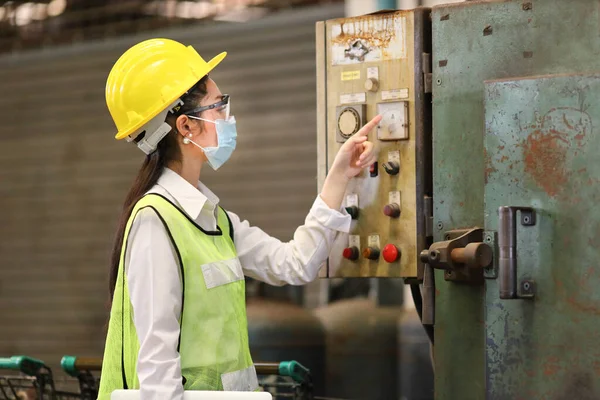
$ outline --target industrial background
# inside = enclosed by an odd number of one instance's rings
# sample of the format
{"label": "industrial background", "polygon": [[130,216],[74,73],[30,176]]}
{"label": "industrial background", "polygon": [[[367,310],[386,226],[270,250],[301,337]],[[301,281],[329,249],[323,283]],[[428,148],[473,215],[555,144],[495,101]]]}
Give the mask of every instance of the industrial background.
{"label": "industrial background", "polygon": [[337,149],[369,116],[384,110],[386,115],[372,136],[384,150],[373,168],[354,180],[344,201],[354,220],[351,235],[340,236],[321,278],[303,287],[273,287],[248,279],[246,284],[251,353],[256,362],[296,360],[311,369],[315,394],[331,399],[466,400],[592,400],[600,397],[599,307],[597,261],[597,158],[600,142],[593,134],[599,111],[600,2],[593,0],[441,0],[66,0],[0,1],[0,399],[15,399],[1,390],[9,384],[5,372],[31,386],[41,364],[15,355],[42,360],[66,389],[93,384],[95,377],[81,373],[102,357],[108,314],[108,259],[122,201],[144,157],[135,146],[114,141],[115,130],[104,100],[105,82],[112,65],[127,48],[146,38],[167,37],[194,46],[206,59],[226,50],[229,57],[211,74],[223,92],[230,94],[240,136],[232,158],[217,174],[205,168],[202,179],[220,198],[223,206],[283,241],[290,240],[311,206]]}

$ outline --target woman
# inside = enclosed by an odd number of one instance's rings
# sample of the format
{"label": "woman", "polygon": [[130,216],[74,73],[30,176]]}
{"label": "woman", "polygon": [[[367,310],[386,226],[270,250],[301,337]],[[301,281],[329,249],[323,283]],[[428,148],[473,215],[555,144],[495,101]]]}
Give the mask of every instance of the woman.
{"label": "woman", "polygon": [[165,39],[154,39],[140,43],[126,51],[114,65],[107,80],[106,93],[107,104],[118,130],[117,139],[126,138],[148,154],[125,201],[113,251],[110,280],[112,306],[104,357],[99,399],[109,399],[111,391],[122,388],[140,388],[141,399],[182,399],[183,390],[218,390],[251,391],[259,387],[249,351],[245,307],[244,275],[275,285],[287,284],[300,285],[314,280],[337,234],[349,231],[350,217],[339,211],[348,181],[376,159],[372,143],[367,141],[367,134],[381,118],[377,116],[342,146],[304,225],[297,229],[292,241],[283,243],[218,206],[219,198],[199,181],[204,163],[216,170],[229,158],[236,146],[236,124],[230,112],[229,96],[223,94],[208,74],[227,54],[223,53],[206,63],[193,48]]}

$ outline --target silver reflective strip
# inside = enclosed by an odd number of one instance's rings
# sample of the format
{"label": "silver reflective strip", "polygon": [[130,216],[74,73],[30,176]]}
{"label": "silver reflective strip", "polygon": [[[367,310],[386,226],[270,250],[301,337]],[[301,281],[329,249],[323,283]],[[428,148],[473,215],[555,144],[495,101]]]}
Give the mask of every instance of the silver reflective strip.
{"label": "silver reflective strip", "polygon": [[259,388],[258,381],[256,371],[254,365],[242,370],[226,373],[221,375],[222,382],[224,391],[254,391]]}
{"label": "silver reflective strip", "polygon": [[201,266],[206,286],[209,289],[244,279],[242,268],[239,261],[236,257],[235,259],[225,260],[215,262],[207,264]]}

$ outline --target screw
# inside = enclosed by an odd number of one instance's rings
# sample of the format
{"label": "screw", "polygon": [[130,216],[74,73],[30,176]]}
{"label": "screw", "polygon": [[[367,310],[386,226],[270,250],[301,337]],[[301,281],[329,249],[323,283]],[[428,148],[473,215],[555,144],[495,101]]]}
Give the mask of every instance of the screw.
{"label": "screw", "polygon": [[485,241],[488,243],[491,243],[492,241],[492,237],[490,235],[486,235]]}
{"label": "screw", "polygon": [[530,218],[527,216],[524,217],[524,222],[527,223],[529,223],[530,222]]}
{"label": "screw", "polygon": [[442,84],[442,80],[441,79],[437,79],[436,82],[437,85],[441,85]]}
{"label": "screw", "polygon": [[443,224],[440,220],[437,224],[437,226],[438,230],[442,230],[443,228]]}
{"label": "screw", "polygon": [[524,290],[528,291],[530,288],[530,284],[529,282],[525,282],[523,286]]}

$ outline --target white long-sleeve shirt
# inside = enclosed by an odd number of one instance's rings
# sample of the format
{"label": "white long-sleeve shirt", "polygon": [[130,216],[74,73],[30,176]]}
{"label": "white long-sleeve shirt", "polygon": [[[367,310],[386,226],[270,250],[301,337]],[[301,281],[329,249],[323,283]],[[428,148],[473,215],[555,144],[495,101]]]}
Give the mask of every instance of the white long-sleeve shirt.
{"label": "white long-sleeve shirt", "polygon": [[[183,391],[180,358],[177,348],[179,335],[182,294],[180,272],[175,250],[161,221],[154,210],[147,208],[140,211],[135,218],[129,233],[125,259],[125,268],[133,311],[133,318],[140,345],[137,368],[140,385],[140,398],[147,400],[161,399],[183,400]],[[295,285],[307,283],[315,279],[321,266],[325,262],[336,236],[341,232],[349,233],[351,218],[345,211],[330,209],[318,195],[304,223],[295,230],[293,241],[284,243],[245,221],[241,221],[237,214],[227,211],[234,229],[234,243],[245,275],[273,285],[291,284]],[[170,200],[206,230],[216,230],[217,224],[216,214],[219,198],[201,183],[195,188],[179,175],[169,169],[165,169],[157,183],[148,193],[160,193]]]}

